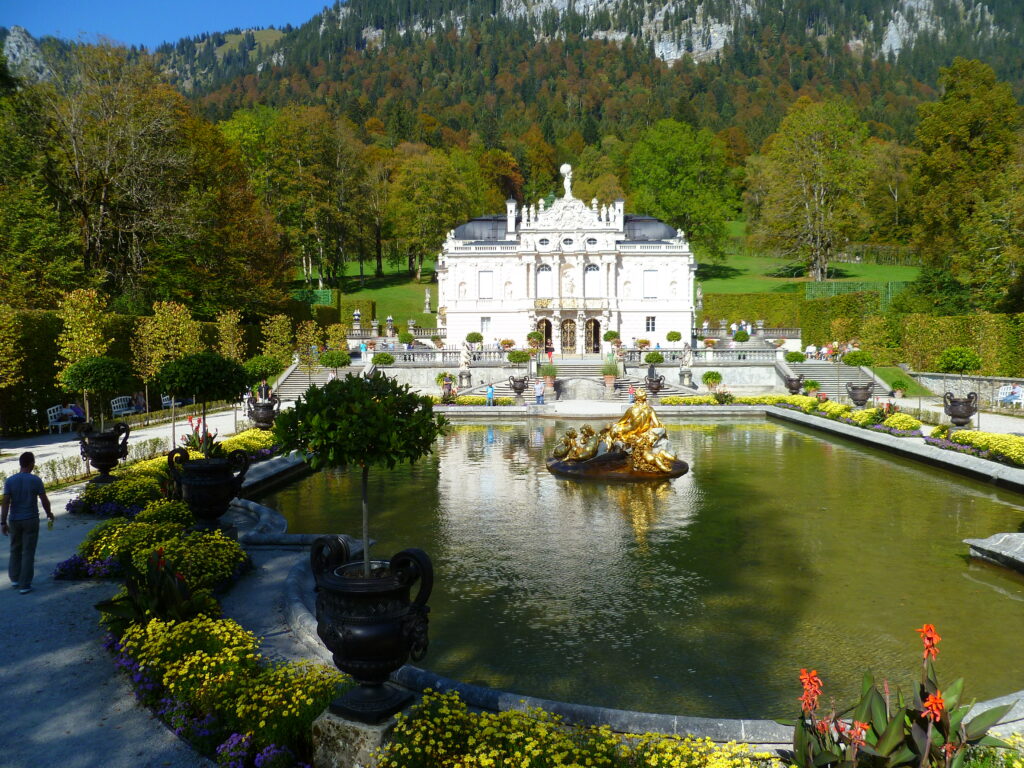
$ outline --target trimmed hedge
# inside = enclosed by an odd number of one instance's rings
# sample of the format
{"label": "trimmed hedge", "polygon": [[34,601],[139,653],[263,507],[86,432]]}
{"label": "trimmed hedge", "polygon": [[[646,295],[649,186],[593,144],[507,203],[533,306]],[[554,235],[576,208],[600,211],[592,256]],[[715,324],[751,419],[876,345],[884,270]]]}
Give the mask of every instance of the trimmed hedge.
{"label": "trimmed hedge", "polygon": [[758,320],[763,319],[768,327],[798,327],[800,323],[800,308],[804,301],[803,291],[798,293],[784,294],[765,293],[745,294],[706,294],[703,298],[703,309],[698,320],[708,319],[714,328],[722,318],[730,321],[739,319]]}
{"label": "trimmed hedge", "polygon": [[369,300],[341,299],[339,295],[338,307],[340,319],[339,322],[343,322],[351,328],[353,321],[353,312],[358,308],[361,313],[361,326],[364,330],[370,327],[371,320],[375,317],[376,309],[376,302]]}
{"label": "trimmed hedge", "polygon": [[340,322],[340,312],[337,307],[319,304],[315,304],[311,307],[314,321],[323,329],[329,326]]}

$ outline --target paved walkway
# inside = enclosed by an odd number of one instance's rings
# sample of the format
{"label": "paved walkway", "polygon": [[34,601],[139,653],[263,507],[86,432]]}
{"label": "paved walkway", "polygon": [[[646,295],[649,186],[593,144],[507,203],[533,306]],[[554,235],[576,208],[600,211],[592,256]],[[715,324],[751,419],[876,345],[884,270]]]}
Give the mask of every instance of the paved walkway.
{"label": "paved walkway", "polygon": [[[128,686],[102,647],[102,635],[93,604],[117,591],[113,582],[59,582],[49,576],[56,564],[71,554],[95,521],[72,518],[63,511],[77,487],[50,494],[58,521],[52,531],[42,529],[36,560],[35,592],[25,596],[10,588],[6,578],[7,542],[0,543],[0,646],[0,691],[0,768],[25,768],[48,765],[88,768],[99,765],[117,768],[211,766],[136,703]],[[280,548],[253,551],[255,567],[223,600],[224,612],[264,638],[263,651],[268,657],[283,660],[308,656],[289,628],[284,617],[284,580],[290,568],[304,553]],[[61,456],[79,455],[75,435],[64,434],[1,442],[0,472],[16,471],[17,454],[32,449],[40,462]],[[606,412],[607,402],[569,401],[552,405],[552,414],[573,417]],[[1024,418],[982,413],[980,426],[987,431],[1024,433]],[[233,432],[234,416],[229,410],[210,417],[210,426],[224,435]],[[170,424],[140,429],[132,434],[139,440],[160,437],[170,440]],[[941,412],[940,400],[921,402],[929,410]],[[916,397],[899,401],[904,407],[917,408]]]}

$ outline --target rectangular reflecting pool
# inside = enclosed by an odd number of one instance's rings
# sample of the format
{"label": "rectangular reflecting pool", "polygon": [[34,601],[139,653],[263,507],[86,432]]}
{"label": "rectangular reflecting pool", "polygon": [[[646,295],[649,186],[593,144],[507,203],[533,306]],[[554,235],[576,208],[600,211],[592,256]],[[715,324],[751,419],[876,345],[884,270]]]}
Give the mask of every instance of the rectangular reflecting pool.
{"label": "rectangular reflecting pool", "polygon": [[[904,686],[918,675],[921,653],[916,627],[933,622],[943,637],[938,666],[942,682],[966,675],[966,697],[980,700],[1024,689],[1024,666],[1019,663],[1024,624],[1024,577],[967,559],[963,539],[1022,529],[1024,497],[820,432],[753,418],[749,420],[667,422],[674,450],[692,467],[686,476],[657,484],[581,484],[549,475],[543,462],[566,427],[583,423],[528,420],[490,425],[461,423],[438,442],[435,453],[413,465],[370,473],[371,532],[380,558],[412,545],[426,550],[435,562],[429,653],[421,665],[448,677],[540,697],[643,711],[722,717],[786,717],[796,713],[800,667],[816,668],[838,704],[853,703],[865,668]],[[321,471],[261,499],[285,515],[292,533],[360,533],[359,473]]]}

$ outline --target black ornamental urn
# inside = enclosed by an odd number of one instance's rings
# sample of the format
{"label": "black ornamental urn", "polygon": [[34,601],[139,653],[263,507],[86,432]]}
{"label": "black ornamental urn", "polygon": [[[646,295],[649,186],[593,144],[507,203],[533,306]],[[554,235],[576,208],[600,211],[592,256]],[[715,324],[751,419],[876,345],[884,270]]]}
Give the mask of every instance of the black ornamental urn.
{"label": "black ornamental urn", "polygon": [[871,396],[874,389],[874,383],[862,384],[854,384],[847,382],[846,387],[848,395],[856,406],[863,407]]}
{"label": "black ornamental urn", "polygon": [[646,389],[651,395],[656,397],[664,387],[665,376],[661,375],[657,375],[655,366],[653,364],[648,367],[648,373],[644,380]]}
{"label": "black ornamental urn", "polygon": [[978,398],[976,392],[971,392],[964,398],[955,397],[951,392],[946,392],[943,399],[945,414],[949,416],[952,424],[958,427],[968,426],[972,417],[976,414]]}
{"label": "black ornamental urn", "polygon": [[[428,601],[432,589],[433,573],[431,560],[422,550],[411,548],[399,552],[388,561],[371,560],[371,576],[365,576],[363,561],[352,561],[348,545],[342,537],[325,536],[317,538],[311,549],[311,564],[317,587],[316,611],[318,635],[331,652],[336,666],[359,684],[331,702],[330,709],[336,714],[365,723],[378,723],[404,708],[413,698],[412,693],[389,682],[389,676],[410,658],[415,661],[422,659],[428,648]],[[418,580],[419,588],[414,598],[410,596],[411,589]]]}
{"label": "black ornamental urn", "polygon": [[276,394],[271,396],[268,400],[258,400],[254,398],[250,398],[247,409],[248,416],[257,428],[264,430],[269,430],[273,428],[274,422],[280,410],[280,401]]}
{"label": "black ornamental urn", "polygon": [[81,456],[101,473],[90,481],[96,484],[107,484],[117,479],[110,475],[110,471],[117,465],[118,461],[127,457],[128,450],[127,443],[131,428],[125,423],[120,422],[115,424],[111,430],[100,432],[94,432],[91,424],[84,424],[79,431]]}
{"label": "black ornamental urn", "polygon": [[509,376],[509,384],[515,394],[516,402],[521,405],[523,394],[527,386],[528,380],[528,376],[524,375],[519,377],[515,376]]}
{"label": "black ornamental urn", "polygon": [[240,450],[233,451],[225,457],[190,459],[187,449],[180,447],[168,453],[168,464],[176,498],[184,501],[196,518],[198,528],[216,528],[220,517],[226,512],[231,501],[239,492],[250,462],[248,454]]}
{"label": "black ornamental urn", "polygon": [[795,377],[785,377],[785,385],[788,391],[792,395],[798,395],[802,391],[804,376],[801,374]]}

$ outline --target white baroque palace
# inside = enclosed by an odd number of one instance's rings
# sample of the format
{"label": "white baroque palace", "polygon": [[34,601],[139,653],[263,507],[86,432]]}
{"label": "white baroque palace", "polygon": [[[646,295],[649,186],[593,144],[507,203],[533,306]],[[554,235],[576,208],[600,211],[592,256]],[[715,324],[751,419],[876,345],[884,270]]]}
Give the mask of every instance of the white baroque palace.
{"label": "white baroque palace", "polygon": [[514,200],[507,201],[506,215],[475,218],[449,233],[438,262],[438,312],[447,332],[447,344],[460,344],[471,331],[481,332],[486,344],[508,338],[523,346],[527,332],[539,329],[558,351],[571,354],[601,352],[603,333],[616,329],[626,344],[639,337],[664,345],[667,331],[679,331],[688,342],[694,318],[694,257],[683,234],[654,217],[625,214],[623,200],[601,207],[595,198],[589,206],[572,195],[570,165],[563,165],[565,195],[546,208],[543,200],[536,205],[519,208]]}

